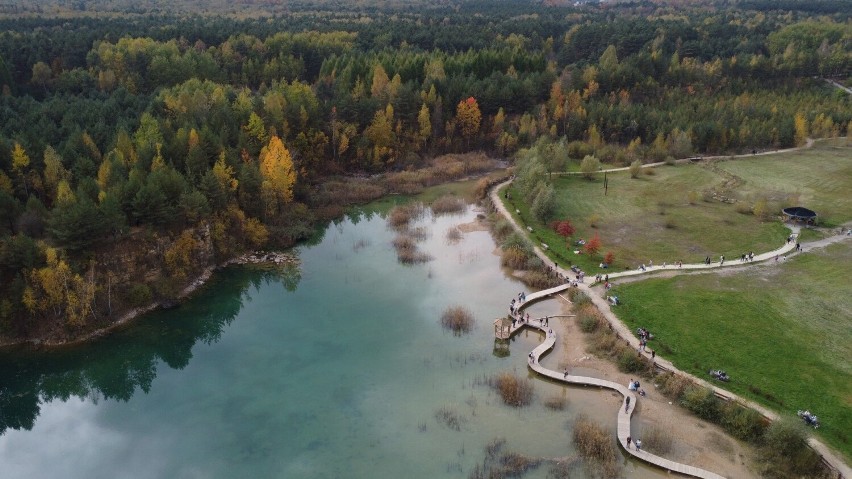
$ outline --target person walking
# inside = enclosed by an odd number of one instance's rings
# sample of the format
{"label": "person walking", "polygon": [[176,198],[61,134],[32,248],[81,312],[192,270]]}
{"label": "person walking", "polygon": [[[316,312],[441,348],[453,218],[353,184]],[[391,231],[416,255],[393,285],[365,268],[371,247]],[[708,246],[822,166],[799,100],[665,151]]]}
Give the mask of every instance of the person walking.
{"label": "person walking", "polygon": [[626,445],[629,450],[631,443],[632,439],[629,435],[626,440]]}
{"label": "person walking", "polygon": [[639,451],[641,450],[641,441],[640,439],[636,439],[634,442],[635,446],[636,446],[636,450]]}
{"label": "person walking", "polygon": [[628,412],[629,407],[631,398],[628,396],[627,395],[625,402],[625,412]]}

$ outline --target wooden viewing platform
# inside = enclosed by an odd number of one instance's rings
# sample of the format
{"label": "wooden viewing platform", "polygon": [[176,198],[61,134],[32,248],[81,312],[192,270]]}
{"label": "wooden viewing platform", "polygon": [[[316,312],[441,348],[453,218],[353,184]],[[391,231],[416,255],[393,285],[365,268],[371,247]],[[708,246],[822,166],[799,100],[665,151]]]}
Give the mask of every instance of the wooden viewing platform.
{"label": "wooden viewing platform", "polygon": [[[520,322],[510,329],[510,335],[525,327],[529,327],[543,331],[546,335],[545,340],[532,351],[528,361],[529,368],[541,375],[556,381],[574,385],[595,386],[615,390],[625,398],[630,398],[628,409],[623,408],[624,400],[619,404],[617,420],[617,435],[619,444],[632,456],[665,469],[694,477],[710,479],[725,479],[724,476],[706,470],[672,461],[655,455],[644,450],[638,450],[633,446],[627,447],[627,437],[631,437],[631,417],[637,405],[638,397],[625,386],[611,381],[584,376],[569,375],[548,369],[542,366],[539,361],[541,357],[552,349],[556,342],[556,334],[551,332],[544,324],[543,318],[536,318],[526,322]],[[567,289],[570,285],[564,285],[528,295],[527,300],[518,308],[521,310],[533,300],[549,296]]]}

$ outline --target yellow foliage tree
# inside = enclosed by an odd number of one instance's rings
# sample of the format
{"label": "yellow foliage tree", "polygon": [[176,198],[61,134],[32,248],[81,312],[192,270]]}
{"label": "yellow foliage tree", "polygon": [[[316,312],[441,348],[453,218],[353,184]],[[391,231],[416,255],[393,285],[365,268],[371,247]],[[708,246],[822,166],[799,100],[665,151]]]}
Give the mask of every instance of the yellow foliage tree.
{"label": "yellow foliage tree", "polygon": [[280,206],[290,202],[293,196],[293,189],[296,179],[296,174],[291,155],[289,151],[278,136],[271,136],[268,145],[261,150],[260,159],[260,170],[263,180],[261,185],[267,213],[269,215],[274,215],[278,213]]}
{"label": "yellow foliage tree", "polygon": [[481,113],[477,101],[473,96],[459,102],[456,109],[456,118],[463,137],[468,141],[479,132],[481,120]]}
{"label": "yellow foliage tree", "polygon": [[808,135],[808,123],[803,113],[797,113],[794,119],[795,137],[795,142],[796,146],[802,146],[806,144]]}

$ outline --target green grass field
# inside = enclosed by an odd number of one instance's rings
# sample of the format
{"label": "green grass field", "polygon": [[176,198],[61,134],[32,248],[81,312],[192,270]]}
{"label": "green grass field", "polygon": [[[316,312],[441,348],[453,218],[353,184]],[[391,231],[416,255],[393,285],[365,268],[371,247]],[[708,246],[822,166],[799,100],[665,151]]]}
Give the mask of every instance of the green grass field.
{"label": "green grass field", "polygon": [[852,180],[852,147],[846,146],[846,140],[821,141],[817,147],[805,151],[744,160],[727,161],[719,164],[722,169],[745,179],[745,183],[740,189],[741,195],[750,196],[762,194],[776,197],[788,194],[799,194],[801,204],[817,212],[823,225],[835,226],[852,220]]}
{"label": "green grass field", "polygon": [[[798,193],[802,204],[813,209],[835,225],[852,219],[852,148],[832,145],[845,145],[845,139],[831,142],[821,142],[814,148],[799,152],[717,162],[711,167],[702,163],[658,167],[652,175],[644,174],[633,180],[627,171],[608,174],[608,190],[605,196],[602,176],[591,181],[575,176],[553,176],[553,183],[557,193],[556,218],[571,220],[577,230],[572,240],[588,239],[598,232],[602,241],[601,255],[611,250],[615,256],[615,270],[632,269],[652,260],[656,265],[679,260],[689,263],[701,262],[708,254],[717,261],[720,254],[732,260],[749,251],[764,252],[781,246],[789,231],[778,221],[763,221],[750,214],[738,213],[734,204],[703,200],[703,190],[723,184],[729,177],[720,174],[718,169],[736,175],[741,179],[727,194],[746,201],[761,195],[771,198]],[[511,198],[503,202],[522,224],[533,228],[532,240],[549,245],[551,258],[563,265],[577,264],[589,272],[597,273],[601,257],[590,258],[572,253],[577,247],[566,248],[565,241],[546,225],[532,219],[528,205],[518,200],[519,194],[510,186]],[[597,217],[596,228],[589,225]]]}
{"label": "green grass field", "polygon": [[800,255],[778,264],[753,265],[740,272],[681,276],[667,279],[650,279],[616,287],[613,291],[624,302],[615,311],[631,330],[645,326],[656,336],[649,345],[680,369],[708,379],[708,369],[725,369],[733,379],[722,387],[786,414],[795,414],[798,409],[807,409],[818,415],[822,424],[816,433],[852,459],[852,307],[847,274],[852,266],[852,241],[847,241]]}

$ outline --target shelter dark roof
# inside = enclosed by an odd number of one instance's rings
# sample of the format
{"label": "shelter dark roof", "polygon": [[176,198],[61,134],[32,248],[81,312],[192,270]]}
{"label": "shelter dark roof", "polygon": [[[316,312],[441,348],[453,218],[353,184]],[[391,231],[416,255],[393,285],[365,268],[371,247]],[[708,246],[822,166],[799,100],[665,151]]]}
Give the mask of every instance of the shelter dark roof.
{"label": "shelter dark roof", "polygon": [[813,218],[817,216],[815,212],[809,209],[802,207],[798,206],[796,207],[790,207],[783,209],[783,213],[789,216],[801,218]]}

